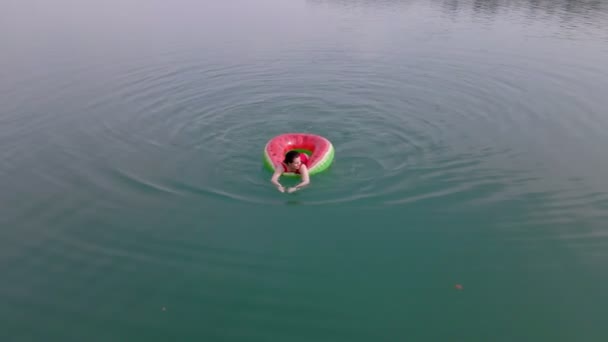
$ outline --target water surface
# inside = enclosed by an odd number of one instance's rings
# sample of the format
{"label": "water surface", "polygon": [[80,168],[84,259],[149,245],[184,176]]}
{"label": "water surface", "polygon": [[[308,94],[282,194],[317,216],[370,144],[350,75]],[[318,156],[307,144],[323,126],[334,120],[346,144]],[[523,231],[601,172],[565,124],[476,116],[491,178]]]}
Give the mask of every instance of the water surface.
{"label": "water surface", "polygon": [[[347,0],[113,1],[96,4],[63,0],[52,4],[35,1],[8,2],[0,12],[0,285],[0,336],[7,341],[71,340],[348,341],[445,340],[469,341],[605,341],[608,337],[605,321],[608,250],[608,133],[608,5],[600,1]],[[278,193],[269,183],[270,173],[262,168],[262,147],[271,136],[292,130],[325,135],[335,145],[336,157],[331,169],[313,178],[311,187],[292,195]]]}

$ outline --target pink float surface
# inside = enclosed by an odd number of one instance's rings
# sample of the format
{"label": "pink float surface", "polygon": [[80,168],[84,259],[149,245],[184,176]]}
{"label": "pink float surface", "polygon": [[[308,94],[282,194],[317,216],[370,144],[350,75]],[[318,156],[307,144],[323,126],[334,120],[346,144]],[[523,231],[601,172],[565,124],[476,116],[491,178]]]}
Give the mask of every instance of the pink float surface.
{"label": "pink float surface", "polygon": [[266,163],[273,169],[281,164],[284,158],[285,154],[291,150],[296,150],[309,153],[309,159],[307,166],[310,174],[318,173],[326,169],[333,160],[334,152],[334,148],[329,140],[319,135],[307,133],[286,133],[277,136],[268,141],[265,147],[265,155]]}

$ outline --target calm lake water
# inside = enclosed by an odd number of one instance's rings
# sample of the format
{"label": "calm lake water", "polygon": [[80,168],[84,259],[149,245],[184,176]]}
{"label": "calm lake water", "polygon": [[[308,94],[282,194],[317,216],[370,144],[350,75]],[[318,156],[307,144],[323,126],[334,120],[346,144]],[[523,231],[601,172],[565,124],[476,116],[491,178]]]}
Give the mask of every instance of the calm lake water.
{"label": "calm lake water", "polygon": [[[1,341],[608,341],[608,234],[608,2],[575,0],[346,0],[106,1],[7,1],[0,6],[0,337]],[[269,183],[270,173],[262,167],[263,144],[276,134],[295,131],[312,132],[330,138],[337,152],[331,169],[312,178],[312,186],[294,194],[281,194]]]}

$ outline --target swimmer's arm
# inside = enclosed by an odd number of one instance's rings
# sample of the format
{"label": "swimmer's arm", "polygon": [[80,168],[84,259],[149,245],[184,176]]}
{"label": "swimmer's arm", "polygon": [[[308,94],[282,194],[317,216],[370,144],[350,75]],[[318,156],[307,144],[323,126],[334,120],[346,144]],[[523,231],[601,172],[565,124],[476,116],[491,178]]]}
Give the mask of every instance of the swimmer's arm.
{"label": "swimmer's arm", "polygon": [[275,170],[271,179],[271,183],[275,185],[279,190],[279,191],[283,192],[284,190],[283,186],[279,183],[279,179],[282,173],[282,172],[281,168],[277,167]]}
{"label": "swimmer's arm", "polygon": [[299,170],[302,178],[301,182],[295,186],[289,189],[288,192],[293,192],[298,190],[310,184],[308,169],[307,169],[306,165],[302,165]]}

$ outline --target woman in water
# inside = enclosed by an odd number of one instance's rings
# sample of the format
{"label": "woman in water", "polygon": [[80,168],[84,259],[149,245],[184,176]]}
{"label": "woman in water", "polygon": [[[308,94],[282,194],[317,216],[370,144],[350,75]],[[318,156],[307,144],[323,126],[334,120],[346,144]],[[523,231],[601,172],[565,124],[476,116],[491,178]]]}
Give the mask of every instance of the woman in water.
{"label": "woman in water", "polygon": [[288,194],[294,192],[306,186],[310,183],[309,179],[308,168],[307,170],[308,156],[304,153],[300,153],[296,151],[289,151],[285,156],[284,161],[276,167],[273,175],[270,181],[277,187],[280,192],[285,192],[286,189],[279,183],[279,179],[282,174],[286,172],[295,173],[301,175],[302,181],[295,186],[287,189]]}

